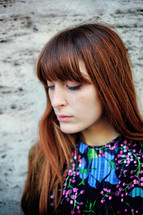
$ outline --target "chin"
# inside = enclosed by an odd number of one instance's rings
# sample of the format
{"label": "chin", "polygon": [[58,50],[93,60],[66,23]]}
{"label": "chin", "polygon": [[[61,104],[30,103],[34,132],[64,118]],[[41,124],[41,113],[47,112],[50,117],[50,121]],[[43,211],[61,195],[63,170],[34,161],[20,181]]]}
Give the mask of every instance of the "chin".
{"label": "chin", "polygon": [[74,130],[72,125],[72,128],[69,128],[65,126],[66,127],[60,126],[61,131],[66,134],[74,134],[80,132],[80,130],[75,128]]}

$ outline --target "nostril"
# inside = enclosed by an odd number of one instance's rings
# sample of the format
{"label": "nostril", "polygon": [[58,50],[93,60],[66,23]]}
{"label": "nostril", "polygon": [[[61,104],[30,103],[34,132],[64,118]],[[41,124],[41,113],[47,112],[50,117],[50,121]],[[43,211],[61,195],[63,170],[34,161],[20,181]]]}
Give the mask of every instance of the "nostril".
{"label": "nostril", "polygon": [[54,96],[54,97],[51,101],[52,106],[56,108],[63,106],[67,105],[66,104],[66,99],[62,96]]}

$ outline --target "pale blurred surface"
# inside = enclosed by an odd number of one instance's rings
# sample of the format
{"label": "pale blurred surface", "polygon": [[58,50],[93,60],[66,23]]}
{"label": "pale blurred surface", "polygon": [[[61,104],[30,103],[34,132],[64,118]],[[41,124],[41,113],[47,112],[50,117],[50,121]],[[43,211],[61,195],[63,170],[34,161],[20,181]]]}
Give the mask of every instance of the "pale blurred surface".
{"label": "pale blurred surface", "polygon": [[38,135],[38,122],[45,108],[45,94],[34,73],[38,56],[43,46],[49,39],[53,35],[58,31],[66,27],[86,22],[99,22],[108,23],[114,27],[125,43],[129,51],[133,66],[134,71],[133,75],[135,83],[140,111],[143,113],[143,73],[142,69],[143,63],[143,4],[142,0],[117,0],[119,1],[109,0],[104,1],[98,0],[51,0],[22,0],[1,1],[0,2],[0,90],[0,177],[0,215],[20,215],[20,201],[27,170],[27,156],[31,145],[35,143]]}

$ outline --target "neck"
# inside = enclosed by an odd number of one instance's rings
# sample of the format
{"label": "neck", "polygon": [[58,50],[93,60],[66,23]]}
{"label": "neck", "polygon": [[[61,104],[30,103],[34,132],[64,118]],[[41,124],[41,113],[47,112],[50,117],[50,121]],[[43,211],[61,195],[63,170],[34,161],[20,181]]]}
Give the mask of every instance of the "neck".
{"label": "neck", "polygon": [[99,122],[91,126],[83,131],[82,132],[83,137],[87,145],[96,146],[104,145],[113,140],[119,136],[119,134],[112,126],[107,120],[106,118],[101,118]]}

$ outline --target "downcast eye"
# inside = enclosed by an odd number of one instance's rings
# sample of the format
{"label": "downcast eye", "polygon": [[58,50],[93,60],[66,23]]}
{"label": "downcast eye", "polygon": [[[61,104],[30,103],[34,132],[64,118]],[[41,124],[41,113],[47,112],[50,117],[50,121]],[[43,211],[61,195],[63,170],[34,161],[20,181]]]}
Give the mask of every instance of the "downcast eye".
{"label": "downcast eye", "polygon": [[67,86],[69,90],[74,90],[72,91],[77,90],[79,90],[82,86],[80,83],[79,85],[73,86],[71,86],[67,85]]}
{"label": "downcast eye", "polygon": [[54,85],[50,85],[52,86],[47,86],[48,89],[53,89],[54,87]]}

